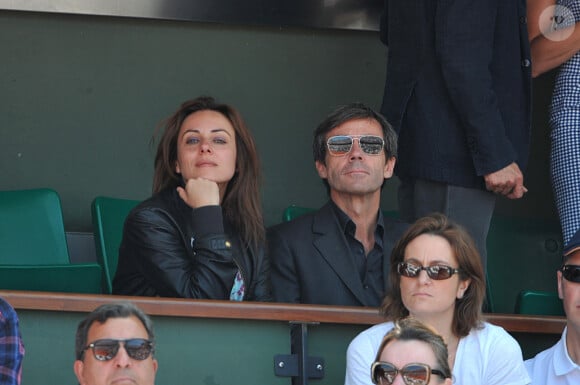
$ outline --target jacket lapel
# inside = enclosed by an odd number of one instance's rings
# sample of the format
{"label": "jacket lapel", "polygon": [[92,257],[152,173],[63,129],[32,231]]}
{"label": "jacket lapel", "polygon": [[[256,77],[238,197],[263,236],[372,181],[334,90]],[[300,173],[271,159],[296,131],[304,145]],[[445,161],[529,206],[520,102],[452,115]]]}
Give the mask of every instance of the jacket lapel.
{"label": "jacket lapel", "polygon": [[363,287],[359,277],[358,271],[355,265],[345,238],[330,203],[328,203],[315,214],[313,222],[313,232],[314,234],[313,245],[320,255],[329,265],[348,289],[360,302],[363,306],[370,306],[367,302]]}

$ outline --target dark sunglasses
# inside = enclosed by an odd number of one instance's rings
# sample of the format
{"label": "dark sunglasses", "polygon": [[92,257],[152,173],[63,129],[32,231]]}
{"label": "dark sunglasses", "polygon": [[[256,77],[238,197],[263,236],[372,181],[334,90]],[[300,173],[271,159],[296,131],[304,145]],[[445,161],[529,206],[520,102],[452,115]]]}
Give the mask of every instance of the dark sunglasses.
{"label": "dark sunglasses", "polygon": [[562,271],[562,276],[567,280],[571,282],[578,283],[580,283],[580,265],[563,265],[560,269],[561,273]]}
{"label": "dark sunglasses", "polygon": [[412,278],[418,277],[421,271],[421,270],[425,270],[430,279],[437,280],[445,280],[451,278],[455,274],[460,272],[460,270],[444,265],[438,265],[426,266],[426,267],[407,262],[399,262],[397,266],[397,271],[399,275]]}
{"label": "dark sunglasses", "polygon": [[135,360],[145,360],[153,353],[153,342],[149,340],[141,338],[134,338],[132,339],[121,340],[111,339],[101,339],[93,342],[86,346],[84,350],[91,349],[96,360],[103,361],[108,361],[114,358],[118,352],[121,344],[123,344],[126,351],[129,357]]}
{"label": "dark sunglasses", "polygon": [[327,142],[327,146],[330,154],[334,156],[343,156],[347,154],[351,151],[354,141],[358,139],[359,145],[363,152],[369,155],[380,155],[384,148],[384,141],[381,137],[370,135],[341,135],[328,138]]}
{"label": "dark sunglasses", "polygon": [[431,374],[440,375],[444,380],[445,376],[441,370],[431,369],[428,364],[414,363],[410,363],[399,369],[391,363],[377,361],[372,364],[371,371],[371,379],[374,384],[385,385],[389,385],[394,383],[396,376],[400,373],[405,384],[410,385],[426,385],[429,383]]}

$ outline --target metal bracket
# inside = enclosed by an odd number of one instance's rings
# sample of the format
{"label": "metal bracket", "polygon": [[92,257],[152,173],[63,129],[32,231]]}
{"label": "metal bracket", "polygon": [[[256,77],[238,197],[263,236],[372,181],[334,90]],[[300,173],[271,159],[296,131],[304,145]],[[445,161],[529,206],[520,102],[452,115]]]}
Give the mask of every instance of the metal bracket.
{"label": "metal bracket", "polygon": [[285,355],[279,354],[274,356],[274,371],[277,377],[292,377],[292,385],[308,385],[308,379],[322,379],[324,376],[324,359],[320,357],[309,357],[307,340],[308,334],[308,324],[317,324],[319,323],[307,322],[296,322],[292,321],[290,324],[290,337],[291,355]]}
{"label": "metal bracket", "polygon": [[[300,375],[299,370],[299,356],[296,354],[284,355],[280,354],[274,356],[274,371],[276,376],[283,377],[297,377]],[[319,379],[324,378],[324,359],[320,357],[307,357],[306,370],[307,378],[312,379]]]}

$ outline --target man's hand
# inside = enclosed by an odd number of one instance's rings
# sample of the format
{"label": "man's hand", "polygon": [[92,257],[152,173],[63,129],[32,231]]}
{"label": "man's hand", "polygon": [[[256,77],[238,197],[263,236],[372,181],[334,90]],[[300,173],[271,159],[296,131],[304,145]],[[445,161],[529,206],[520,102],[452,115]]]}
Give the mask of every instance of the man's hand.
{"label": "man's hand", "polygon": [[220,201],[219,188],[217,183],[208,179],[198,178],[193,178],[186,181],[185,188],[177,187],[178,194],[184,202],[192,208],[196,208],[204,206],[219,205]]}
{"label": "man's hand", "polygon": [[484,177],[486,184],[486,188],[490,191],[504,196],[510,199],[520,199],[528,190],[523,184],[523,175],[518,165],[514,162],[504,168],[492,173],[485,175]]}

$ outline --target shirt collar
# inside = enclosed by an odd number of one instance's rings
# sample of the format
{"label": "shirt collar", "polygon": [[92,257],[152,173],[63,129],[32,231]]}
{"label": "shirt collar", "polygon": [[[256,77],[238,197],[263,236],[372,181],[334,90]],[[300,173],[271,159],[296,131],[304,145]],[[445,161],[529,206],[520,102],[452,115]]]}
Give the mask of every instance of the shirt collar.
{"label": "shirt collar", "polygon": [[576,370],[580,370],[580,365],[574,363],[568,353],[566,340],[567,332],[567,326],[563,332],[560,340],[558,343],[558,347],[554,353],[554,371],[556,376],[562,376],[567,374]]}
{"label": "shirt collar", "polygon": [[[331,200],[331,206],[337,218],[341,231],[346,234],[351,234],[353,238],[356,231],[356,225],[344,211],[342,211],[336,203]],[[377,226],[374,233],[378,234],[380,239],[384,236],[384,223],[383,214],[381,210],[379,210],[377,222]]]}

